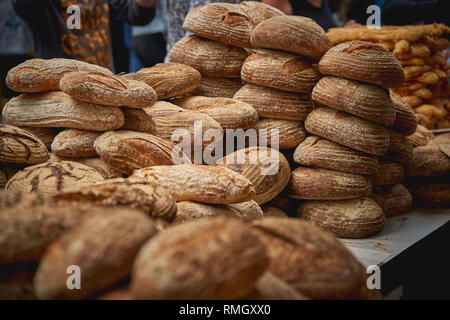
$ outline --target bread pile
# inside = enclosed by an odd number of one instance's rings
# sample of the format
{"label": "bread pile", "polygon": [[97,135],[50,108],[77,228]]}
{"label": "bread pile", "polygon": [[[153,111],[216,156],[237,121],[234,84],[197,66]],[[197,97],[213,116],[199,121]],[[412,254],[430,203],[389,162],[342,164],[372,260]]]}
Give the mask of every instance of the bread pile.
{"label": "bread pile", "polygon": [[306,117],[305,126],[310,136],[296,148],[293,161],[301,165],[293,171],[289,189],[289,197],[306,200],[301,204],[297,212],[299,216],[310,221],[340,237],[357,238],[365,237],[380,231],[384,225],[386,216],[407,212],[411,208],[412,200],[408,190],[399,183],[403,180],[403,166],[412,158],[412,145],[406,137],[416,131],[417,121],[413,112],[398,96],[389,94],[388,88],[397,88],[402,85],[404,76],[401,66],[389,51],[373,43],[360,41],[348,41],[331,48],[321,59],[318,66],[319,70],[324,76],[315,86],[312,93],[315,109]]}
{"label": "bread pile", "polygon": [[442,36],[450,33],[450,28],[441,24],[433,24],[431,25],[407,26],[386,26],[379,29],[370,29],[365,26],[357,25],[351,27],[330,29],[328,35],[334,45],[349,40],[362,40],[374,42],[390,50],[402,65],[405,75],[405,83],[400,87],[393,90],[402,96],[402,100],[414,108],[420,124],[430,129],[450,128],[450,90],[448,86],[448,79],[450,75],[450,65],[448,61],[448,51],[443,51],[449,48],[450,41]]}

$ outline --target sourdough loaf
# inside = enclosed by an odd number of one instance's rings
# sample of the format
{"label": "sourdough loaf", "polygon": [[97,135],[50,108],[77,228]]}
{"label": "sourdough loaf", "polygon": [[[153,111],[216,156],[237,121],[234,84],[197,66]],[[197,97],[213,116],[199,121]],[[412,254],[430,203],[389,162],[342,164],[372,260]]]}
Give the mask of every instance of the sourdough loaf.
{"label": "sourdough loaf", "polygon": [[103,133],[95,131],[90,131],[74,129],[67,129],[60,132],[54,139],[51,146],[52,152],[57,156],[73,158],[93,157],[97,156],[94,146],[94,141]]}

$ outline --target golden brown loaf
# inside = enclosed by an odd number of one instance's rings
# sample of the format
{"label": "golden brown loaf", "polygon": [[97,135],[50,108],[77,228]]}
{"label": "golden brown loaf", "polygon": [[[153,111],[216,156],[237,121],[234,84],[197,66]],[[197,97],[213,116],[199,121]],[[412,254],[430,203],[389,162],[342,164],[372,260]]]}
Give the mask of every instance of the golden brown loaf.
{"label": "golden brown loaf", "polygon": [[171,142],[153,135],[145,133],[124,130],[118,131],[110,131],[105,133],[95,140],[94,147],[99,156],[108,164],[115,169],[128,175],[132,174],[134,170],[151,166],[160,165],[169,165],[174,164],[172,153],[188,162],[188,157],[180,150],[174,150],[175,144]]}
{"label": "golden brown loaf", "polygon": [[420,146],[424,146],[428,144],[435,136],[432,132],[425,127],[421,125],[418,125],[415,133],[406,138],[410,141],[414,148]]}
{"label": "golden brown loaf", "polygon": [[222,159],[218,159],[216,163],[228,168],[239,173],[251,181],[256,191],[256,195],[253,199],[259,204],[265,203],[271,200],[275,197],[285,188],[289,181],[291,173],[289,164],[284,156],[276,150],[263,147],[252,147],[239,150],[226,156]]}
{"label": "golden brown loaf", "polygon": [[188,110],[195,111],[208,115],[219,123],[223,129],[239,129],[237,128],[246,129],[252,127],[258,122],[258,112],[249,104],[238,100],[227,98],[220,98],[197,96],[190,97],[173,100],[174,104]]}
{"label": "golden brown loaf", "polygon": [[309,298],[299,292],[292,286],[269,271],[268,271],[263,274],[255,284],[255,287],[252,293],[243,300],[309,300]]}
{"label": "golden brown loaf", "polygon": [[47,148],[49,150],[51,150],[51,144],[56,135],[60,132],[57,128],[34,127],[21,126],[20,128],[34,135],[40,139],[44,144]]}
{"label": "golden brown loaf", "polygon": [[247,84],[237,91],[233,98],[249,103],[256,109],[260,117],[265,117],[278,119],[297,120],[303,121],[309,112],[313,109],[313,105],[310,96],[305,94],[284,91],[272,88],[265,87],[249,84]]}
{"label": "golden brown loaf", "polygon": [[382,155],[386,153],[389,147],[389,133],[383,126],[330,108],[322,107],[317,107],[308,116],[305,121],[305,128],[309,133],[320,136],[332,141],[357,150],[374,155]]}
{"label": "golden brown loaf", "polygon": [[326,51],[330,49],[332,45],[325,32],[315,21],[309,18],[297,16],[276,16],[262,22],[253,29],[251,36],[251,46],[257,48],[262,48],[277,49],[294,53],[301,55],[315,61],[319,60]]}
{"label": "golden brown loaf", "polygon": [[260,22],[268,18],[279,15],[284,15],[281,11],[270,6],[260,3],[246,2],[239,5],[225,3],[209,4],[198,7],[188,13],[184,21],[183,28],[199,36],[231,45],[243,47],[250,47],[250,36],[253,29]]}
{"label": "golden brown loaf", "polygon": [[409,212],[412,208],[413,200],[412,196],[410,192],[403,184],[399,184],[392,185],[383,187],[375,187],[371,198],[377,202],[383,210],[385,215],[388,217],[403,214]]}
{"label": "golden brown loaf", "polygon": [[88,186],[72,188],[66,191],[61,192],[51,197],[51,199],[59,204],[69,203],[70,204],[90,204],[108,206],[122,206],[141,210],[153,218],[159,218],[167,221],[171,221],[175,218],[177,211],[176,203],[168,191],[154,183],[142,179],[128,178],[119,178],[115,179],[111,179]]}
{"label": "golden brown loaf", "polygon": [[129,108],[124,107],[120,109],[123,111],[124,119],[124,124],[121,129],[125,130],[129,130],[143,132],[155,132],[156,128],[155,129],[155,124],[152,120],[143,109]]}
{"label": "golden brown loaf", "polygon": [[413,147],[411,143],[404,134],[388,129],[388,131],[390,138],[390,143],[389,148],[384,157],[387,159],[405,164],[406,164],[411,160],[413,153]]}
{"label": "golden brown loaf", "polygon": [[24,62],[9,70],[6,80],[8,87],[17,92],[41,92],[55,90],[59,90],[59,80],[67,73],[77,71],[83,71],[98,72],[106,74],[112,74],[111,71],[103,67],[72,59],[55,58],[47,60],[39,59],[31,59]]}
{"label": "golden brown loaf", "polygon": [[361,41],[350,41],[338,45],[329,50],[321,59],[319,65],[319,71],[325,75],[332,75],[357,80],[374,84],[389,88],[397,88],[402,86],[404,79],[404,73],[400,64],[390,52],[377,44]]}
{"label": "golden brown loaf", "polygon": [[300,205],[297,214],[300,218],[310,221],[319,228],[332,232],[336,237],[349,238],[363,238],[376,233],[383,229],[385,222],[385,217],[382,209],[375,201],[368,197],[356,199],[331,201],[307,201]]}
{"label": "golden brown loaf", "polygon": [[379,160],[379,168],[378,173],[372,176],[372,185],[391,185],[402,182],[404,178],[404,168],[402,164],[385,160]]}
{"label": "golden brown loaf", "polygon": [[38,137],[20,128],[4,124],[0,124],[0,163],[31,164],[36,164],[44,162],[50,158],[46,147]]}
{"label": "golden brown loaf", "polygon": [[395,111],[395,107],[389,96],[388,92],[384,89],[376,86],[342,78],[330,76],[328,76],[321,79],[314,88],[312,95],[313,100],[320,105],[323,105],[352,114],[365,119],[379,123],[386,126],[390,126],[394,124],[396,115]]}
{"label": "golden brown loaf", "polygon": [[234,78],[224,78],[216,77],[202,76],[199,87],[192,91],[191,94],[194,95],[210,97],[220,97],[233,98],[234,95],[243,85],[240,79]]}
{"label": "golden brown loaf", "polygon": [[170,62],[183,63],[188,65],[196,69],[203,75],[219,77],[239,78],[241,69],[244,62],[248,55],[244,49],[228,45],[218,42],[194,36],[186,36],[176,43],[170,51],[169,56]]}
{"label": "golden brown loaf", "polygon": [[[259,141],[267,141],[267,146],[275,147],[275,135],[278,134],[278,144],[277,148],[282,149],[289,149],[294,148],[300,144],[305,139],[307,134],[304,127],[302,122],[290,120],[278,119],[270,119],[266,118],[261,120],[253,127],[257,132]],[[261,143],[264,145],[266,143]]]}
{"label": "golden brown loaf", "polygon": [[7,190],[28,192],[35,191],[50,195],[77,186],[93,184],[104,180],[102,176],[95,170],[82,164],[70,161],[62,161],[60,162],[48,162],[28,167],[16,173],[8,182],[5,188]]}
{"label": "golden brown loaf", "polygon": [[415,148],[413,154],[411,161],[407,164],[406,169],[407,175],[412,176],[433,177],[444,176],[450,173],[450,145],[440,145],[438,146],[423,146]]}
{"label": "golden brown loaf", "polygon": [[143,82],[124,78],[117,75],[107,75],[95,72],[73,72],[65,75],[60,82],[60,87],[62,91],[68,94],[77,100],[100,105],[111,106],[124,106],[136,108],[143,108],[153,105],[157,99],[155,90]]}
{"label": "golden brown loaf", "polygon": [[107,107],[79,101],[62,92],[53,91],[39,94],[23,94],[10,100],[5,106],[3,110],[3,118],[6,123],[19,126],[42,127],[62,127],[89,130],[102,131],[120,128],[124,123],[123,113],[116,107]]}
{"label": "golden brown loaf", "polygon": [[102,134],[101,132],[81,130],[77,129],[67,129],[60,132],[54,139],[51,146],[52,152],[57,156],[73,158],[93,157],[98,156],[94,148],[94,141]]}
{"label": "golden brown loaf", "polygon": [[318,168],[313,168],[299,167],[292,171],[291,180],[288,186],[288,195],[293,198],[299,199],[322,200],[341,200],[357,198],[369,195],[371,192],[371,183],[369,177],[351,173],[341,172]]}
{"label": "golden brown loaf", "polygon": [[[157,232],[154,222],[139,211],[121,208],[109,208],[109,212],[85,215],[76,227],[66,233],[49,247],[40,262],[34,281],[34,288],[38,299],[49,299],[86,298],[99,291],[108,288],[129,274],[132,268],[133,261],[140,247]],[[81,272],[81,288],[77,290],[70,290],[67,285],[68,277],[66,271],[69,265],[78,266]]]}
{"label": "golden brown loaf", "polygon": [[152,239],[145,244],[139,252],[133,267],[130,286],[133,295],[138,299],[235,299],[245,296],[252,291],[254,284],[267,267],[268,261],[264,246],[248,225],[235,219],[218,217],[214,218],[196,220],[184,223],[162,231]]}
{"label": "golden brown loaf", "polygon": [[251,182],[243,176],[225,167],[201,165],[183,164],[178,165],[166,166],[155,166],[134,171],[133,177],[144,178],[151,181],[155,180],[159,184],[170,192],[176,201],[196,201],[205,203],[220,204],[230,204],[248,201],[253,199],[255,195],[255,189]]}
{"label": "golden brown loaf", "polygon": [[378,160],[376,156],[367,154],[344,146],[317,136],[308,136],[296,149],[293,156],[293,159],[296,163],[307,166],[314,166],[339,171],[369,175],[376,174],[378,171]]}
{"label": "golden brown loaf", "polygon": [[271,50],[261,49],[257,49],[245,60],[241,72],[241,77],[245,82],[284,90],[305,93],[310,93],[312,89],[321,76],[317,69],[310,64],[307,60],[294,54]]}
{"label": "golden brown loaf", "polygon": [[161,63],[149,68],[144,68],[135,73],[130,73],[121,76],[125,78],[142,81],[153,88],[157,95],[157,100],[162,100],[180,96],[195,89],[200,85],[201,75],[197,70],[185,64],[173,63]]}
{"label": "golden brown loaf", "polygon": [[320,229],[308,222],[293,218],[264,218],[264,219],[253,222],[256,231],[266,247],[270,262],[269,270],[300,292],[312,299],[354,299],[359,298],[360,287],[366,284],[364,276],[364,268],[344,246],[344,245],[331,234]]}
{"label": "golden brown loaf", "polygon": [[427,207],[448,208],[450,205],[450,184],[448,183],[426,184],[420,183],[416,183],[409,186],[409,189],[412,193],[415,204],[419,206]]}
{"label": "golden brown loaf", "polygon": [[442,134],[441,134],[432,139],[428,144],[429,146],[433,145],[450,144],[450,133],[444,133]]}
{"label": "golden brown loaf", "polygon": [[263,218],[263,213],[260,207],[255,201],[251,200],[251,201],[233,204],[226,204],[222,205],[218,204],[206,204],[189,201],[182,201],[177,203],[177,214],[174,223],[183,223],[191,220],[204,218],[218,216],[224,216],[229,218],[233,218],[248,222],[257,219]]}
{"label": "golden brown loaf", "polygon": [[395,107],[396,116],[394,124],[392,125],[392,129],[401,132],[407,136],[411,135],[415,133],[418,125],[416,116],[413,109],[406,103],[403,101],[399,95],[394,93],[395,92],[390,92],[390,96]]}

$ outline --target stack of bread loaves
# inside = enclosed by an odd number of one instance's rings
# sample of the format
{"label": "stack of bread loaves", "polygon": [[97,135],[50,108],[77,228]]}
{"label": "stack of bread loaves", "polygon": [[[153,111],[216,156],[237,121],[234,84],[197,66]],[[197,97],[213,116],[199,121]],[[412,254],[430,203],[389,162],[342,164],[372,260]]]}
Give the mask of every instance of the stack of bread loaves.
{"label": "stack of bread loaves", "polygon": [[[403,84],[404,75],[401,66],[389,51],[375,44],[361,41],[349,41],[331,48],[322,58],[319,63],[319,70],[324,76],[313,89],[312,98],[316,107],[307,117],[305,121],[306,130],[312,135],[299,145],[294,154],[294,161],[306,167],[299,167],[293,171],[288,191],[291,197],[308,200],[301,204],[297,212],[300,217],[310,220],[320,227],[333,232],[339,237],[359,238],[378,232],[384,227],[385,215],[381,207],[370,196],[372,192],[372,185],[393,185],[403,180],[403,163],[407,163],[412,155],[412,147],[406,136],[416,132],[417,121],[411,109],[400,101],[395,96],[391,97],[387,88],[399,87]],[[394,214],[386,211],[386,215]]]}
{"label": "stack of bread loaves", "polygon": [[403,67],[405,75],[405,83],[400,87],[393,90],[402,96],[402,100],[414,108],[420,123],[430,129],[441,128],[450,128],[450,93],[448,82],[450,75],[450,66],[448,62],[448,51],[443,51],[449,48],[450,41],[442,36],[450,33],[450,28],[442,24],[433,24],[429,25],[407,26],[386,26],[379,28],[369,28],[358,24],[348,28],[338,28],[330,29],[328,34],[334,45],[349,40],[364,40],[377,43],[391,51]]}

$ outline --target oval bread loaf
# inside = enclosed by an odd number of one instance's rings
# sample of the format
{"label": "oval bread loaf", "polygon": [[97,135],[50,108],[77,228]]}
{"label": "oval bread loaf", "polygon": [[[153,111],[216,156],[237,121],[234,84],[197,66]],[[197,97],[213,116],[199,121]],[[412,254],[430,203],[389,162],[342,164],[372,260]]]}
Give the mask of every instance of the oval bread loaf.
{"label": "oval bread loaf", "polygon": [[55,138],[52,143],[51,148],[53,153],[58,156],[65,157],[74,158],[91,157],[98,156],[94,148],[94,141],[102,134],[101,132],[81,130],[75,129],[67,129],[60,132]]}
{"label": "oval bread loaf", "polygon": [[357,198],[370,195],[372,189],[369,177],[351,173],[341,172],[318,168],[311,168],[299,167],[292,171],[291,180],[288,186],[288,195],[293,198],[299,199],[322,200],[341,200]]}
{"label": "oval bread loaf", "polygon": [[418,206],[424,207],[439,208],[448,208],[450,205],[450,183],[439,183],[435,184],[429,183],[421,183],[419,184],[413,184],[408,187],[411,192],[414,200],[414,203]]}
{"label": "oval bread loaf", "polygon": [[72,59],[57,58],[45,60],[36,58],[28,60],[20,64],[9,70],[6,79],[6,84],[13,90],[19,92],[42,92],[46,91],[59,90],[59,81],[66,73],[78,71],[83,71],[98,72],[106,74],[111,74],[113,73],[109,70],[100,66]]}
{"label": "oval bread loaf", "polygon": [[299,292],[292,286],[285,281],[276,276],[271,272],[267,271],[258,280],[255,285],[254,291],[248,296],[244,299],[253,300],[309,300],[309,298]]}
{"label": "oval bread loaf", "polygon": [[450,133],[444,133],[437,136],[430,141],[429,140],[428,145],[435,145],[450,144]]}
{"label": "oval bread loaf", "polygon": [[437,146],[423,146],[415,148],[411,160],[406,167],[406,171],[407,175],[412,176],[433,177],[444,176],[450,173],[450,145],[441,145]]}
{"label": "oval bread loaf", "polygon": [[428,144],[435,136],[430,130],[423,126],[419,124],[418,123],[417,128],[415,133],[406,138],[410,141],[414,148],[418,147],[419,146],[424,146]]}
{"label": "oval bread loaf", "polygon": [[202,76],[199,87],[192,91],[191,94],[193,95],[211,97],[218,97],[233,98],[234,95],[243,85],[240,79],[234,78],[224,78],[216,77]]}
{"label": "oval bread loaf", "polygon": [[372,175],[378,173],[378,160],[376,156],[367,154],[341,145],[317,136],[309,136],[297,147],[294,153],[293,158],[296,163],[306,166],[314,166],[333,170],[366,175]]}
{"label": "oval bread loaf", "polygon": [[280,119],[265,119],[261,119],[253,128],[256,130],[260,144],[270,146],[276,149],[289,149],[294,148],[300,144],[305,139],[307,134],[302,122],[296,121]]}
{"label": "oval bread loaf", "polygon": [[319,228],[332,232],[336,237],[349,238],[363,238],[376,233],[383,229],[385,222],[385,217],[382,209],[375,201],[368,197],[356,199],[331,201],[307,201],[300,205],[297,214],[300,218],[310,221]]}
{"label": "oval bread loaf", "polygon": [[230,204],[248,201],[253,199],[255,195],[255,189],[251,182],[246,178],[230,169],[222,167],[216,166],[185,164],[165,166],[154,166],[134,171],[133,177],[142,178],[152,181],[154,180],[169,191],[176,201],[196,201],[205,203],[220,204]]}
{"label": "oval bread loaf", "polygon": [[101,73],[89,72],[73,72],[64,75],[60,82],[60,87],[62,91],[68,94],[77,100],[100,105],[109,106],[125,106],[135,108],[141,108],[148,107],[154,104],[157,98],[155,90],[144,82],[124,78],[117,75],[106,75]]}
{"label": "oval bread loaf", "polygon": [[383,209],[384,213],[387,217],[394,216],[402,214],[409,212],[412,208],[413,200],[412,196],[410,192],[404,185],[400,184],[390,185],[392,186],[379,187],[375,187],[371,198],[375,200],[380,206]]}
{"label": "oval bread loaf", "polygon": [[79,101],[62,92],[53,91],[39,94],[23,94],[10,100],[5,106],[2,113],[4,121],[9,124],[20,126],[41,127],[61,127],[88,130],[100,131],[113,130],[121,127],[124,123],[124,116],[120,109],[116,107],[107,107]]}
{"label": "oval bread loaf", "polygon": [[155,124],[150,116],[142,109],[133,108],[129,108],[123,107],[121,109],[124,115],[124,126],[120,129],[127,130],[143,132],[156,132]]}
{"label": "oval bread loaf", "polygon": [[317,107],[307,117],[305,121],[305,128],[309,133],[320,136],[332,141],[357,150],[374,155],[384,155],[387,151],[389,147],[389,132],[381,125],[364,120],[340,111],[324,107]]}

